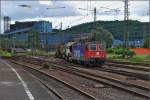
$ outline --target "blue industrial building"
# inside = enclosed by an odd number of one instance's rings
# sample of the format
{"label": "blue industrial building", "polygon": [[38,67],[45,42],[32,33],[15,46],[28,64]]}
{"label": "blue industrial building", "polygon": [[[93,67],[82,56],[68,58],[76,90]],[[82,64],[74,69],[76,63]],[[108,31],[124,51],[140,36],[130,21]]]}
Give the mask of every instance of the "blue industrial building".
{"label": "blue industrial building", "polygon": [[[35,31],[40,33],[40,43],[41,47],[43,47],[48,44],[49,46],[50,47],[54,49],[58,44],[63,43],[74,40],[76,38],[80,38],[88,35],[87,33],[83,34],[74,34],[64,33],[66,34],[61,33],[57,33],[52,31],[53,30],[52,27],[52,23],[47,21],[38,21],[22,22],[17,22],[19,21],[15,22],[15,24],[10,25],[10,28],[7,28],[10,30],[6,30],[3,36],[11,39],[13,38],[18,41],[23,42],[28,41],[28,33],[32,31]],[[142,40],[136,40],[132,41],[129,41],[129,45],[131,46],[142,47],[144,43],[144,41]],[[118,46],[123,45],[123,41],[121,40],[114,40],[113,44],[111,45],[114,47]]]}
{"label": "blue industrial building", "polygon": [[[128,41],[129,46],[136,47],[143,47],[144,45],[144,40],[142,39],[135,39],[137,40],[132,40]],[[123,40],[114,40],[112,46],[112,47],[123,46],[124,42]]]}
{"label": "blue industrial building", "polygon": [[40,42],[41,46],[44,46],[47,42],[50,47],[55,46],[61,43],[67,42],[72,40],[75,37],[71,34],[66,34],[68,33],[64,34],[58,33],[52,31],[52,23],[47,21],[32,21],[30,22],[15,22],[15,24],[10,25],[10,30],[5,31],[4,36],[5,37],[10,38],[14,38],[15,36],[15,39],[21,42],[26,41],[28,41],[28,33],[32,31],[35,31],[40,33]]}

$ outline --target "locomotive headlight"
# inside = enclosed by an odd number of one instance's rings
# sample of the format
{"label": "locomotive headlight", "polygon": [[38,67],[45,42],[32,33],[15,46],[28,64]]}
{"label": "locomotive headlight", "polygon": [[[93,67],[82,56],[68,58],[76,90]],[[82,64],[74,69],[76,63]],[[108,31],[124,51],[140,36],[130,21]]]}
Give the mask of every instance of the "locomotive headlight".
{"label": "locomotive headlight", "polygon": [[96,55],[99,55],[99,52],[96,52]]}

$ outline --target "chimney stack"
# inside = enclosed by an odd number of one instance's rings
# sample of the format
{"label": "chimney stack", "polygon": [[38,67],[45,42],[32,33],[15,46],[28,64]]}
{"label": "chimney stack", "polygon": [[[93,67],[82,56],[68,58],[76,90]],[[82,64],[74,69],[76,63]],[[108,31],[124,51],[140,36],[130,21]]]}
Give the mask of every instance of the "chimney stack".
{"label": "chimney stack", "polygon": [[8,16],[4,16],[4,33],[9,30],[10,30],[10,26],[11,18]]}

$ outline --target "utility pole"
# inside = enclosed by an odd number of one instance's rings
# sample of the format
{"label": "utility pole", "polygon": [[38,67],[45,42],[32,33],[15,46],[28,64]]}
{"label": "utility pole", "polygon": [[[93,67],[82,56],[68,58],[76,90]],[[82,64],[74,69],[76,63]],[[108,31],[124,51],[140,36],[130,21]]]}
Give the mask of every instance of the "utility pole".
{"label": "utility pole", "polygon": [[2,48],[1,44],[2,46],[2,41],[1,32],[0,35],[0,49]]}
{"label": "utility pole", "polygon": [[148,11],[149,19],[149,27],[150,25],[150,0],[149,1],[149,13]]}
{"label": "utility pole", "polygon": [[78,9],[88,11],[94,12],[93,19],[94,22],[96,22],[96,17],[97,19],[96,15],[97,17],[97,11],[96,7],[92,10],[81,8]]}
{"label": "utility pole", "polygon": [[60,23],[60,27],[59,31],[61,34],[61,42],[64,43],[64,33],[62,31],[62,27],[63,23],[61,21]]}
{"label": "utility pole", "polygon": [[62,30],[62,21],[60,24],[60,30]]}
{"label": "utility pole", "polygon": [[94,22],[96,22],[96,14],[97,16],[96,6],[94,9]]}
{"label": "utility pole", "polygon": [[129,44],[129,28],[128,24],[129,16],[128,4],[128,0],[125,0],[124,3],[125,3],[124,10],[124,22],[125,26],[124,31],[124,47],[127,48],[128,48]]}
{"label": "utility pole", "polygon": [[[148,12],[149,20],[148,23],[149,21],[148,26],[149,27],[150,27],[150,0],[149,1],[149,11]],[[148,28],[148,32],[147,30],[148,34],[149,39],[150,38],[150,28]],[[150,40],[149,40],[149,45],[150,44]],[[149,46],[150,49],[150,45]]]}
{"label": "utility pole", "polygon": [[125,6],[124,11],[124,20],[128,20],[129,18],[128,5],[128,0],[125,0],[125,4],[124,8]]}
{"label": "utility pole", "polygon": [[[93,17],[93,21],[96,22],[97,18],[96,20],[97,16],[96,18],[97,14],[97,10],[96,7],[92,10],[80,8],[78,9],[83,10],[90,11],[94,13]],[[96,37],[96,35],[93,31],[94,35],[93,34],[92,39],[95,43]],[[88,28],[92,30],[94,29],[95,30],[97,28],[93,27],[95,28]],[[95,24],[95,23],[94,22],[94,24]],[[91,32],[92,34],[92,31]]]}
{"label": "utility pole", "polygon": [[13,42],[12,47],[12,52],[14,55],[15,51],[15,45],[16,47],[15,43],[16,37],[12,37],[12,44]]}

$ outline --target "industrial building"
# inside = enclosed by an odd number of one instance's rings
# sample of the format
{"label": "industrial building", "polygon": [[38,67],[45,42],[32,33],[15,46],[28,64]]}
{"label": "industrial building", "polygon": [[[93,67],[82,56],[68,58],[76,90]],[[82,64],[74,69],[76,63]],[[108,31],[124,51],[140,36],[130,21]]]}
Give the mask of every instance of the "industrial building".
{"label": "industrial building", "polygon": [[[144,45],[144,40],[142,39],[138,39],[129,41],[128,40],[129,46],[134,47],[143,47]],[[119,40],[115,39],[112,44],[112,48],[113,47],[123,46],[124,42],[123,40]]]}
{"label": "industrial building", "polygon": [[[3,36],[7,38],[19,41],[23,43],[28,41],[29,34],[32,30],[33,31],[39,32],[40,36],[39,34],[40,42],[40,46],[43,47],[46,45],[47,45],[52,49],[50,50],[55,50],[56,46],[59,44],[74,40],[75,38],[79,38],[88,36],[90,35],[86,33],[84,34],[75,34],[63,33],[65,34],[53,32],[52,25],[52,23],[47,21],[36,21],[20,22],[16,21],[15,24],[10,24],[10,17],[6,16],[4,18],[4,32]],[[144,42],[143,40],[138,40],[134,41],[129,41],[129,44],[130,46],[141,47],[143,46]],[[114,40],[112,47],[116,47],[122,45],[123,45],[123,41],[119,40]]]}
{"label": "industrial building", "polygon": [[71,41],[72,40],[74,36],[72,34],[68,34],[66,33],[65,35],[60,33],[53,32],[52,29],[53,31],[52,27],[52,23],[47,21],[36,21],[24,22],[20,22],[16,21],[15,24],[8,25],[10,20],[7,16],[7,19],[5,16],[5,21],[4,26],[8,26],[7,27],[5,31],[3,36],[10,39],[14,39],[18,41],[23,42],[28,41],[29,32],[34,31],[38,32],[40,34],[39,36],[40,40],[40,44],[43,48],[46,43],[50,46],[48,47],[50,47],[54,49],[58,44],[63,43],[69,41]]}

